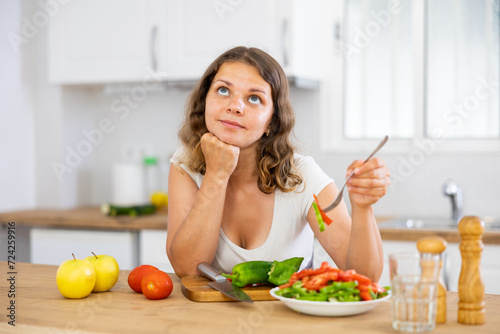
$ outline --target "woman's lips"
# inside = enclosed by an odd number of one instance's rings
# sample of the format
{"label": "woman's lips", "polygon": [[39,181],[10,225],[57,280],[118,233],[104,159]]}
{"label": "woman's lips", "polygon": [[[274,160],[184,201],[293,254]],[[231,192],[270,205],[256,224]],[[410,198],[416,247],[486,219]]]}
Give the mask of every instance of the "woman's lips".
{"label": "woman's lips", "polygon": [[239,123],[226,120],[221,120],[221,123],[225,126],[232,129],[242,129],[245,128],[241,125]]}

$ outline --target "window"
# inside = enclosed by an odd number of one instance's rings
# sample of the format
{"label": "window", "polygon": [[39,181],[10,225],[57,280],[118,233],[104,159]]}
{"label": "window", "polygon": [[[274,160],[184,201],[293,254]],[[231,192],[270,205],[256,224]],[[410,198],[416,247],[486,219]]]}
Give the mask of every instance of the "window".
{"label": "window", "polygon": [[[332,60],[330,75],[324,89],[325,109],[329,110],[322,115],[325,125],[322,139],[326,149],[352,148],[361,141],[377,141],[387,133],[393,140],[393,147],[408,148],[415,140],[440,139],[440,149],[456,151],[484,149],[500,151],[500,100],[499,0],[351,0],[337,2],[334,17],[336,30],[332,36],[336,43],[330,56]],[[338,90],[342,93],[331,93]]]}
{"label": "window", "polygon": [[427,137],[434,137],[442,131],[450,138],[500,138],[499,101],[500,94],[498,88],[500,68],[499,49],[499,2],[491,0],[472,1],[468,0],[436,0],[427,2],[426,31],[426,82],[425,93],[426,97],[425,116]]}
{"label": "window", "polygon": [[411,32],[411,11],[408,0],[396,6],[385,0],[351,0],[346,2],[346,20],[344,36],[351,43],[345,44],[344,55],[344,85],[345,89],[344,118],[344,134],[346,138],[353,139],[382,137],[386,134],[400,138],[411,138],[414,134],[413,124],[414,112],[413,104],[414,94],[413,58]]}

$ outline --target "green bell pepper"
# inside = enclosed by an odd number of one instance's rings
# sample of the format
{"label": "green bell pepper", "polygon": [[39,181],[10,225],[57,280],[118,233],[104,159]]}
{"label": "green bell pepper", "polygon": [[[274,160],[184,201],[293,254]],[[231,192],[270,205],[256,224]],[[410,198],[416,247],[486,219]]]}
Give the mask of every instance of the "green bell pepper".
{"label": "green bell pepper", "polygon": [[234,266],[232,270],[232,274],[228,274],[222,273],[223,276],[230,279],[235,286],[242,287],[249,285],[263,283],[268,283],[268,274],[274,262],[260,261],[246,261],[238,264]]}
{"label": "green bell pepper", "polygon": [[325,223],[321,215],[321,213],[318,206],[314,201],[312,204],[312,205],[314,209],[316,218],[319,225],[319,231],[322,232],[325,230]]}
{"label": "green bell pepper", "polygon": [[268,274],[269,275],[268,279],[269,283],[279,286],[284,284],[288,282],[292,274],[298,271],[302,262],[303,262],[304,257],[294,257],[280,262],[278,261],[274,261]]}

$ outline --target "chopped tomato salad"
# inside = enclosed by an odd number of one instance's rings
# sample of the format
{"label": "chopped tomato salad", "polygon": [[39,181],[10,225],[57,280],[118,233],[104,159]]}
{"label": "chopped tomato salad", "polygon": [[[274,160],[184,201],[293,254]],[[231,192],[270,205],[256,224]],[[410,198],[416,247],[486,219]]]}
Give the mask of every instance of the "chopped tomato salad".
{"label": "chopped tomato salad", "polygon": [[329,266],[327,262],[323,262],[320,268],[314,269],[305,269],[292,275],[288,283],[281,285],[276,293],[278,295],[289,298],[314,301],[337,301],[341,302],[366,301],[381,298],[388,295],[389,287],[381,287],[378,283],[363,275],[357,273],[354,269],[343,271],[337,268]]}

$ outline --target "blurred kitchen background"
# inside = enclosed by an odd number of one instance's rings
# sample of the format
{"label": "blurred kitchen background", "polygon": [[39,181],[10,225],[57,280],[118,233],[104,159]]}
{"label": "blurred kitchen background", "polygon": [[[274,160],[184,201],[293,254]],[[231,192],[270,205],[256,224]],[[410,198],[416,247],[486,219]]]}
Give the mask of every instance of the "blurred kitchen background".
{"label": "blurred kitchen background", "polygon": [[[452,217],[451,197],[443,194],[443,183],[452,179],[463,193],[462,215],[500,218],[500,200],[499,13],[499,0],[388,0],[291,0],[147,0],[86,0],[1,1],[0,8],[0,81],[2,96],[0,100],[0,212],[45,208],[72,208],[112,201],[114,165],[126,162],[140,163],[143,155],[157,155],[165,177],[168,172],[168,159],[178,146],[177,134],[188,95],[205,68],[216,56],[232,46],[241,45],[262,47],[281,63],[290,79],[292,103],[296,113],[296,142],[302,154],[313,156],[326,172],[341,185],[347,166],[355,159],[364,159],[386,133],[391,139],[378,156],[385,159],[392,173],[392,183],[389,193],[374,207],[377,216],[415,216]],[[168,191],[165,178],[162,190]]]}
{"label": "blurred kitchen background", "polygon": [[188,94],[198,76],[218,54],[234,45],[257,45],[273,54],[296,82],[290,92],[297,119],[296,136],[301,153],[313,156],[339,184],[350,161],[364,157],[386,133],[392,138],[380,154],[388,163],[393,175],[393,187],[375,207],[379,215],[425,215],[450,216],[452,207],[440,188],[447,179],[453,179],[463,190],[463,214],[500,217],[500,171],[499,45],[498,0],[464,1],[455,0],[421,1],[231,1],[227,0],[153,1],[95,1],[42,0],[38,1],[3,1],[1,7],[1,118],[0,211],[44,207],[66,208],[110,201],[112,192],[112,165],[148,151],[165,163],[178,146],[177,133]]}

